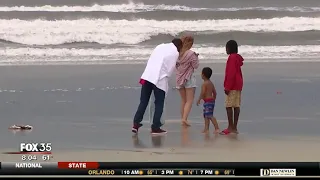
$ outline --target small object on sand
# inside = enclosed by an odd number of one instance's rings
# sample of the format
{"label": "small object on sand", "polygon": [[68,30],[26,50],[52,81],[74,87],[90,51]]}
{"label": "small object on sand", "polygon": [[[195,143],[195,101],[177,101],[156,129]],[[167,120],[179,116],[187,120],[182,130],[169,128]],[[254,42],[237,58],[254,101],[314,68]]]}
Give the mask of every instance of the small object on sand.
{"label": "small object on sand", "polygon": [[30,125],[11,125],[13,126],[9,127],[9,129],[14,130],[30,130],[34,128]]}

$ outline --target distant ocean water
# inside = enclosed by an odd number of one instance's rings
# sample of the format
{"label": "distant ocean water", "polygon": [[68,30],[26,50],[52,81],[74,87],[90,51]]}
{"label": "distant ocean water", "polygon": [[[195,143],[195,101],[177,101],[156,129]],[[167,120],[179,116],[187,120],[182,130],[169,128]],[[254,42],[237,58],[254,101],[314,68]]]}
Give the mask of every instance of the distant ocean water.
{"label": "distant ocean water", "polygon": [[270,62],[281,61],[319,61],[320,47],[320,0],[280,0],[276,1],[248,0],[200,0],[196,1],[182,0],[165,0],[161,1],[149,0],[142,1],[100,0],[57,0],[53,1],[47,0],[0,0],[0,64],[27,64],[112,63],[144,63],[155,45],[168,41],[186,31],[192,32],[195,37],[194,50],[200,53],[201,61],[212,62],[224,62],[226,57],[224,45],[228,39],[236,39],[240,45],[240,52],[248,62],[266,61]]}

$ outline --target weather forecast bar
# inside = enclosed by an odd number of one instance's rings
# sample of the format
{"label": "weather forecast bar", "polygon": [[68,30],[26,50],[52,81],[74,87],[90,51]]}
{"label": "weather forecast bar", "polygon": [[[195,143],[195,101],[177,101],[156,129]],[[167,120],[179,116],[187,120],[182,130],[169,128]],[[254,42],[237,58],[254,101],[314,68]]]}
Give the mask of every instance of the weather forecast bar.
{"label": "weather forecast bar", "polygon": [[233,162],[228,163],[198,162],[200,163],[192,162],[188,163],[184,162],[172,162],[170,163],[160,162],[86,162],[1,162],[0,167],[0,175],[86,175],[115,176],[119,175],[123,176],[127,175],[132,176],[153,175],[162,176],[190,176],[194,175],[199,176],[271,176],[275,177],[282,176],[320,176],[320,163],[313,162],[307,163],[282,163],[260,162],[262,163],[254,162],[255,163]]}

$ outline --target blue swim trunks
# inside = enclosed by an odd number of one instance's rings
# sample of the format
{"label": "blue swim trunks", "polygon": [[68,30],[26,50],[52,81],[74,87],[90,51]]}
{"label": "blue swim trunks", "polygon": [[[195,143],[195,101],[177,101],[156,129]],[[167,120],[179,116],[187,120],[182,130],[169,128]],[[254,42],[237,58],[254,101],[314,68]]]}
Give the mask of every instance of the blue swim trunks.
{"label": "blue swim trunks", "polygon": [[215,104],[215,100],[213,99],[204,99],[204,103],[203,105],[204,109],[203,110],[203,114],[204,118],[212,118],[213,116]]}

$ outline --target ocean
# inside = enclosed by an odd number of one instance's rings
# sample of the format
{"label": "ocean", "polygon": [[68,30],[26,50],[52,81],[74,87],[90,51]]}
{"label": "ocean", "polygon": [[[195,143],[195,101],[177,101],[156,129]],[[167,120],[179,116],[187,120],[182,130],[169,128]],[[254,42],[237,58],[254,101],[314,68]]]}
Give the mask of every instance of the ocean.
{"label": "ocean", "polygon": [[[319,107],[320,71],[320,0],[312,0],[156,0],[125,1],[121,0],[0,0],[0,100],[1,127],[0,136],[1,146],[0,153],[6,148],[16,150],[20,142],[51,142],[55,150],[60,148],[83,149],[126,149],[135,147],[131,131],[132,119],[139,102],[140,91],[139,78],[150,53],[157,44],[166,42],[186,31],[194,33],[195,38],[194,51],[200,53],[200,67],[195,74],[197,79],[197,85],[200,86],[201,80],[199,71],[206,66],[212,67],[214,73],[212,79],[216,86],[218,95],[216,100],[215,115],[222,130],[228,125],[224,105],[224,96],[223,85],[226,56],[225,43],[231,39],[237,40],[240,45],[239,50],[245,59],[245,63],[243,67],[244,81],[239,128],[241,137],[266,138],[281,138],[285,136],[313,136],[318,140],[320,121]],[[202,107],[193,106],[189,117],[192,126],[187,133],[181,130],[179,110],[180,102],[178,91],[170,88],[166,102],[166,123],[164,127],[169,133],[164,146],[171,147],[179,146],[186,133],[191,142],[201,142],[204,138],[200,132],[203,128]],[[138,138],[149,147],[154,147],[150,135],[149,120],[145,119]],[[35,128],[31,132],[10,132],[6,129],[14,124],[29,124]],[[173,77],[168,86],[176,86]],[[200,94],[197,88],[196,97]]]}
{"label": "ocean", "polygon": [[226,57],[225,50],[225,43],[231,39],[237,40],[240,46],[239,50],[247,62],[279,62],[302,61],[319,61],[320,47],[320,0],[314,0],[200,0],[196,1],[188,0],[135,0],[131,1],[113,0],[0,0],[0,65],[32,65],[55,64],[134,64],[145,63],[153,48],[160,43],[169,42],[173,37],[177,37],[184,32],[190,32],[194,34],[195,38],[194,50],[200,54],[200,61],[214,63],[225,62]]}

